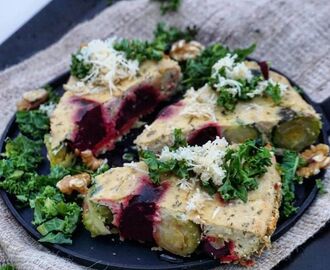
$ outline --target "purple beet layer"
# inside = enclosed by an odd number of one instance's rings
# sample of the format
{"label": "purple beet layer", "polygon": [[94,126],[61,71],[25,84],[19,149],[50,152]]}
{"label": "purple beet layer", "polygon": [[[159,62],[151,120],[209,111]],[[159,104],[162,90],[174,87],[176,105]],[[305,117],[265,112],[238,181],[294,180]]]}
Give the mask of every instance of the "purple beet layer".
{"label": "purple beet layer", "polygon": [[167,97],[161,95],[160,91],[152,86],[147,85],[143,85],[132,90],[121,100],[115,104],[111,103],[101,103],[81,97],[73,97],[70,102],[73,104],[78,105],[78,109],[74,117],[74,121],[76,125],[73,138],[70,144],[72,148],[82,151],[89,149],[96,155],[103,151],[104,149],[109,150],[113,149],[115,141],[121,136],[129,131],[136,121],[141,117],[152,111],[159,103]]}

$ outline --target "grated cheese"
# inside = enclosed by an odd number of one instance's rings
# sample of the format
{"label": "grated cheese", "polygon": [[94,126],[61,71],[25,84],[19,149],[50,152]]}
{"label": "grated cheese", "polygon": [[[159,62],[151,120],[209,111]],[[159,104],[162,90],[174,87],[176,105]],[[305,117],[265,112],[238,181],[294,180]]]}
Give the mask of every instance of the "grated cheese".
{"label": "grated cheese", "polygon": [[[241,94],[241,88],[242,84],[237,80],[245,80],[250,81],[253,77],[251,70],[247,66],[244,62],[236,63],[237,54],[233,55],[227,54],[227,56],[219,60],[213,65],[211,77],[217,80],[217,83],[214,84],[214,86],[218,91],[224,87],[228,92],[234,96]],[[221,75],[219,71],[224,70],[225,76]]]}
{"label": "grated cheese", "polygon": [[118,89],[116,84],[122,80],[136,76],[139,68],[139,62],[136,60],[128,60],[124,52],[116,51],[113,47],[115,37],[104,41],[100,40],[94,40],[88,43],[87,46],[82,47],[76,56],[78,60],[82,61],[86,64],[92,64],[91,72],[76,85],[78,90],[83,88],[84,84],[89,84],[90,92],[95,93],[103,90],[99,86],[107,86],[111,94]]}
{"label": "grated cheese", "polygon": [[209,141],[202,146],[193,146],[181,147],[174,151],[170,151],[169,147],[165,146],[162,150],[161,154],[159,156],[160,161],[165,161],[173,159],[180,161],[186,161],[188,165],[201,181],[205,183],[212,180],[215,185],[220,186],[226,174],[226,170],[222,167],[224,158],[228,145],[228,143],[225,138],[221,138],[217,137],[213,142]]}
{"label": "grated cheese", "polygon": [[262,95],[265,91],[266,89],[269,85],[274,86],[279,85],[280,91],[281,91],[280,95],[283,96],[288,87],[287,85],[281,83],[275,82],[271,79],[267,80],[266,80],[259,82],[255,90],[251,92],[246,94],[248,96],[251,98],[255,97],[256,96]]}
{"label": "grated cheese", "polygon": [[50,118],[53,113],[57,105],[55,103],[51,102],[49,104],[45,105],[46,104],[41,104],[39,108],[39,110],[47,114],[48,118],[49,116]]}
{"label": "grated cheese", "polygon": [[[206,85],[201,88],[197,90],[191,88],[186,92],[185,97],[185,105],[183,109],[180,113],[180,115],[185,115],[197,117],[204,117],[213,121],[216,121],[215,110],[216,100],[216,96],[214,92],[209,89],[208,85]],[[195,109],[198,108],[198,110]]]}
{"label": "grated cheese", "polygon": [[[216,79],[216,83],[212,85],[219,91],[225,91],[229,92],[233,96],[240,96],[242,84],[237,80],[245,80],[249,81],[253,78],[253,74],[246,64],[243,62],[236,63],[235,61],[238,55],[232,55],[228,54],[227,56],[221,59],[213,65],[211,77]],[[281,97],[287,89],[287,86],[283,84],[275,82],[271,79],[259,82],[256,88],[251,92],[245,94],[251,98],[263,95],[267,87],[270,85],[272,86],[279,85],[281,92]],[[225,76],[221,75],[220,71],[224,69]]]}

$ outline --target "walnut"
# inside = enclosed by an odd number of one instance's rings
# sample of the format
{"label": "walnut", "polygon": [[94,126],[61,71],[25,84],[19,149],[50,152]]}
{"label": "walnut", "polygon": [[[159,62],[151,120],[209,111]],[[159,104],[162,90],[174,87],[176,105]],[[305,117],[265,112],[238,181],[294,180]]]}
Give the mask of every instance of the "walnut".
{"label": "walnut", "polygon": [[80,151],[76,149],[75,153],[81,157],[82,161],[88,168],[92,170],[96,170],[106,162],[106,160],[101,159],[97,159],[93,154],[91,150],[85,150],[81,152]]}
{"label": "walnut", "polygon": [[91,181],[91,176],[87,173],[82,173],[75,175],[71,176],[71,175],[66,176],[56,184],[57,188],[63,193],[69,195],[71,195],[73,191],[77,191],[81,194],[86,194],[88,190],[88,186],[90,185]]}
{"label": "walnut", "polygon": [[299,169],[297,173],[300,176],[307,178],[313,175],[315,175],[319,173],[321,169],[324,169],[330,166],[329,147],[328,145],[324,144],[319,144],[315,146],[313,144],[311,147],[300,154],[301,158],[302,158],[307,162],[306,166]]}
{"label": "walnut", "polygon": [[37,108],[38,107],[48,99],[48,92],[44,89],[35,89],[37,90],[32,90],[24,93],[23,95],[23,99],[17,103],[17,110],[20,111],[26,111]]}
{"label": "walnut", "polygon": [[177,61],[183,61],[189,59],[194,58],[199,55],[204,50],[204,46],[198,42],[197,41],[193,41],[187,42],[185,40],[181,40],[174,43],[171,48],[170,53],[171,58],[175,59]]}

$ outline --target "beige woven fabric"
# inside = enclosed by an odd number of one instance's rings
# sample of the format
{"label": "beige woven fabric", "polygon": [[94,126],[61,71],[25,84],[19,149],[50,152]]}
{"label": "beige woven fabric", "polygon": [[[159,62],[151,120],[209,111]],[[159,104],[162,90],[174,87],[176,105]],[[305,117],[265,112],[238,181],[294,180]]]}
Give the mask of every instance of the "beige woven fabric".
{"label": "beige woven fabric", "polygon": [[[330,22],[328,18],[330,11],[330,2],[326,0],[311,1],[290,0],[292,1],[251,0],[237,1],[227,0],[183,0],[184,4],[178,13],[161,17],[157,5],[146,0],[123,1],[106,10],[90,21],[80,24],[54,45],[18,65],[8,69],[0,74],[0,96],[1,116],[0,131],[3,132],[5,126],[15,109],[15,103],[20,97],[23,91],[42,85],[68,69],[70,56],[81,42],[85,42],[95,38],[104,38],[113,34],[125,37],[135,37],[146,38],[150,37],[156,23],[160,20],[179,26],[185,26],[195,24],[201,29],[199,39],[204,42],[219,41],[224,43],[231,47],[247,46],[255,41],[258,45],[254,56],[260,59],[266,59],[274,63],[274,67],[284,72],[303,87],[315,100],[319,101],[330,95]],[[26,234],[23,228],[19,226],[8,211],[4,204],[0,200],[0,260],[6,259],[16,265],[18,269],[83,269],[83,268],[50,252]],[[271,249],[263,254],[257,261],[255,269],[269,269],[288,256],[295,248],[303,243],[320,229],[330,218],[330,193],[317,199],[295,226],[275,243]],[[329,171],[326,179],[326,188],[330,189]],[[227,266],[220,269],[237,269],[237,266]]]}

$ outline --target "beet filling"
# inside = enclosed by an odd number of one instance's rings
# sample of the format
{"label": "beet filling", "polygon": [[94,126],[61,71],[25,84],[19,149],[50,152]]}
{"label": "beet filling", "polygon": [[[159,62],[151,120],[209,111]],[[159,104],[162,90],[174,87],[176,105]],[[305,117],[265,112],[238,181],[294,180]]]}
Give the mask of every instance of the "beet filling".
{"label": "beet filling", "polygon": [[77,128],[72,145],[74,149],[76,148],[82,151],[88,149],[93,149],[96,144],[106,137],[107,133],[107,128],[103,118],[102,106],[100,103],[93,101],[80,98],[76,98],[71,102],[79,104],[79,108],[74,118]]}
{"label": "beet filling", "polygon": [[159,91],[154,88],[155,87],[149,86],[145,86],[136,89],[136,90],[126,96],[121,105],[118,111],[115,127],[119,132],[123,132],[128,129],[133,125],[137,118],[138,118],[153,110],[160,100],[159,97]]}
{"label": "beet filling", "polygon": [[165,182],[160,185],[154,185],[147,178],[142,180],[144,185],[142,185],[138,195],[134,195],[130,200],[127,206],[123,209],[120,217],[119,230],[121,235],[124,239],[128,239],[146,242],[154,242],[153,233],[153,228],[154,220],[156,216],[157,208],[157,203],[163,194],[166,190],[168,186],[166,182]]}
{"label": "beet filling", "polygon": [[206,142],[215,140],[217,136],[221,137],[221,135],[220,126],[216,123],[209,123],[191,133],[188,138],[188,144],[194,146],[194,145],[201,146],[205,144]]}

